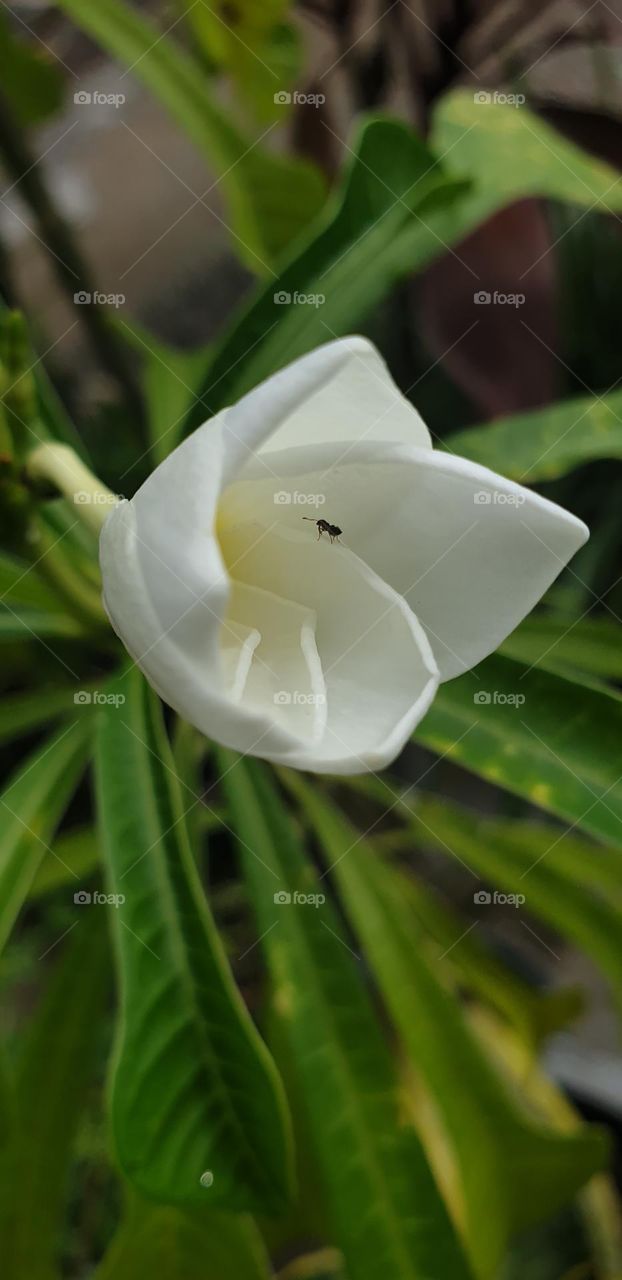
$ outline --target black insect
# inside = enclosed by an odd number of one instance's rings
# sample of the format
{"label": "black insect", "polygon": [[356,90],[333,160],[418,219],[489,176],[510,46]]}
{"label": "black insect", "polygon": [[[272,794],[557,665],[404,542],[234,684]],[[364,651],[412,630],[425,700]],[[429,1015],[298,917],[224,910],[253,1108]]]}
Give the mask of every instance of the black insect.
{"label": "black insect", "polygon": [[331,543],[338,540],[343,531],[337,526],[330,523],[323,519],[314,520],[310,517],[301,517],[315,523],[318,530],[318,541],[324,533],[328,533]]}

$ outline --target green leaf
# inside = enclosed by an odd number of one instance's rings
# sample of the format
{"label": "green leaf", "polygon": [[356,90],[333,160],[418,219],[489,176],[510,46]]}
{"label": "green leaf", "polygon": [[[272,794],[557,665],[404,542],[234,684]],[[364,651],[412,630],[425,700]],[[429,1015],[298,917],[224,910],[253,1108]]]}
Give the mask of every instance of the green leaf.
{"label": "green leaf", "polygon": [[614,212],[622,208],[622,190],[617,172],[603,161],[577,147],[523,105],[518,109],[510,105],[477,103],[478,94],[462,89],[451,92],[439,100],[433,118],[430,144],[441,155],[451,153],[451,170],[472,180],[473,185],[459,206],[444,211],[434,225],[450,244],[466,237],[471,230],[501,207],[530,196],[552,198],[590,208],[596,207]]}
{"label": "green leaf", "polygon": [[91,727],[86,720],[65,728],[39,748],[20,765],[0,796],[0,949],[4,945],[30,888],[38,868],[46,854],[51,857],[48,847],[56,826],[62,817],[87,763]]}
{"label": "green leaf", "polygon": [[109,705],[101,712],[97,756],[97,787],[102,838],[111,891],[125,898],[114,914],[122,1006],[111,1091],[112,1126],[119,1162],[132,1183],[146,1196],[180,1206],[281,1209],[289,1191],[290,1163],[289,1133],[280,1080],[235,985],[201,887],[184,825],[184,808],[192,808],[192,797],[181,793],[158,702],[136,669],[110,686],[112,693],[125,697],[125,705]]}
{"label": "green leaf", "polygon": [[574,621],[565,616],[559,617],[537,614],[528,618],[503,642],[502,651],[510,657],[527,664],[541,666],[569,676],[580,678],[581,673],[614,680],[622,680],[622,649],[619,626],[609,618],[597,617]]}
{"label": "green leaf", "polygon": [[590,955],[610,980],[613,993],[622,1012],[622,954],[619,943],[622,926],[622,898],[619,854],[611,850],[604,850],[554,828],[535,824],[491,821],[431,795],[419,795],[412,800],[400,802],[397,808],[409,824],[418,845],[434,849],[445,856],[457,856],[474,874],[474,895],[481,889],[480,877],[494,889],[524,896],[526,908]]}
{"label": "green leaf", "polygon": [[[208,358],[208,352],[204,347],[188,352],[179,351],[158,342],[149,334],[147,343],[141,341],[137,347],[145,361],[142,376],[142,388],[146,403],[151,455],[154,466],[159,464],[174,447],[177,442],[181,424],[196,401]],[[209,406],[203,405],[203,419],[210,415]]]}
{"label": "green leaf", "polygon": [[597,459],[622,457],[622,392],[613,392],[602,399],[587,396],[561,401],[546,408],[509,416],[489,425],[465,429],[448,437],[446,447],[452,452],[488,467],[514,480],[527,484],[555,480],[585,463]]}
{"label": "green leaf", "polygon": [[250,1218],[210,1210],[186,1211],[169,1206],[151,1205],[136,1198],[102,1262],[95,1272],[93,1280],[136,1280],[140,1276],[155,1275],[160,1280],[270,1280],[272,1274],[259,1233]]}
{"label": "green leaf", "polygon": [[[243,136],[212,95],[202,67],[170,36],[163,38],[160,29],[120,0],[98,0],[97,5],[85,5],[82,0],[59,0],[61,9],[113,56],[129,67],[156,96],[187,135],[205,153],[217,172],[219,186],[226,193],[231,213],[233,245],[239,256],[254,273],[271,274],[271,263],[321,208],[325,196],[324,183],[319,171],[304,160],[273,154],[260,146],[256,138]],[[205,203],[208,208],[214,199],[205,192]]]}
{"label": "green leaf", "polygon": [[184,11],[197,41],[209,64],[228,72],[233,80],[236,92],[251,110],[254,117],[262,121],[283,119],[284,105],[278,97],[292,85],[303,61],[302,42],[296,29],[284,21],[291,6],[290,0],[266,0],[259,6],[255,0],[238,0],[235,11],[228,11],[226,23],[216,11],[204,4],[186,7],[182,0]]}
{"label": "green leaf", "polygon": [[14,608],[5,601],[0,607],[0,643],[9,643],[15,640],[32,640],[41,637],[75,638],[83,635],[83,629],[77,621],[64,614],[41,611],[25,607]]}
{"label": "green leaf", "polygon": [[[547,196],[591,206],[611,188],[606,204],[614,210],[622,207],[622,192],[615,171],[572,145],[524,108],[475,105],[472,92],[456,91],[443,98],[436,109],[430,150],[405,125],[382,117],[366,123],[357,142],[341,194],[332,203],[324,226],[239,319],[217,353],[205,385],[208,400],[217,397],[216,408],[231,402],[277,369],[329,338],[344,335],[359,325],[400,277],[423,269],[498,209],[528,195]],[[325,304],[274,307],[274,295],[282,291],[293,295],[295,291],[325,295]],[[200,423],[196,414],[191,417],[191,427]]]}
{"label": "green leaf", "polygon": [[330,901],[297,901],[296,895],[326,894],[326,884],[319,881],[298,842],[280,796],[274,790],[265,767],[219,751],[223,784],[240,844],[245,874],[252,892],[261,937],[275,988],[274,1005],[289,1038],[333,1220],[336,1243],[343,1251],[350,1280],[429,1280],[457,1280],[469,1273],[415,1133],[400,1122],[397,1089],[389,1052],[338,916]]}
{"label": "green leaf", "polygon": [[47,56],[44,49],[15,36],[4,13],[0,17],[0,82],[21,124],[26,126],[38,123],[61,108],[64,94],[64,83],[60,63],[53,62],[51,55]]}
{"label": "green leaf", "polygon": [[15,1093],[16,1125],[12,1180],[4,1187],[11,1227],[4,1251],[4,1280],[56,1280],[60,1261],[58,1257],[75,1140],[99,1048],[108,982],[108,946],[104,911],[96,907],[75,924],[37,1012],[18,1062]]}
{"label": "green leaf", "polygon": [[498,653],[484,662],[474,671],[441,686],[433,705],[415,734],[417,741],[475,773],[618,848],[622,847],[622,784],[619,767],[619,750],[622,731],[622,699],[607,692],[536,668],[530,670]]}
{"label": "green leaf", "polygon": [[[419,941],[434,959],[439,970],[448,969],[455,990],[471,992],[498,1012],[518,1030],[523,1040],[536,1047],[547,1036],[563,1028],[583,1011],[583,1002],[578,988],[562,988],[546,994],[537,992],[506,966],[501,964],[493,952],[465,924],[464,919],[413,876],[404,874],[400,878],[400,891],[411,912],[411,926],[415,935],[415,920],[419,922]],[[413,826],[403,833],[406,848],[412,849],[414,842]],[[367,840],[366,844],[378,854],[378,841]],[[386,804],[394,804],[387,787]],[[550,845],[552,828],[546,828]],[[456,938],[460,938],[460,946],[455,946]],[[387,870],[388,875],[397,873]]]}
{"label": "green leaf", "polygon": [[[429,226],[435,204],[455,199],[466,184],[450,182],[426,145],[403,123],[374,118],[363,126],[339,192],[333,199],[321,229],[261,292],[218,347],[204,386],[204,397],[215,410],[233,401],[288,362],[336,336],[347,334],[369,313],[398,279],[420,267],[439,243]],[[296,294],[325,299],[320,304],[295,303]],[[201,422],[198,408],[190,416],[191,427]],[[291,298],[290,305],[275,301],[281,295]]]}
{"label": "green leaf", "polygon": [[5,551],[0,551],[0,602],[7,602],[13,609],[18,605],[27,605],[36,609],[59,610],[59,599],[49,585],[43,581],[31,563],[10,555]]}
{"label": "green leaf", "polygon": [[[0,744],[10,741],[58,718],[72,716],[76,713],[75,696],[76,688],[75,683],[71,685],[59,685],[53,688],[43,688],[34,692],[10,695],[4,698],[2,704],[2,720],[0,724]],[[89,691],[93,686],[88,682],[83,685],[83,691]]]}
{"label": "green leaf", "polygon": [[100,859],[97,834],[93,827],[79,827],[57,836],[52,843],[53,857],[44,859],[40,865],[34,878],[30,891],[30,898],[37,899],[71,884],[73,893],[76,879],[83,880],[91,877],[98,867]]}
{"label": "green leaf", "polygon": [[567,1201],[605,1161],[607,1150],[602,1133],[586,1129],[575,1135],[560,1135],[531,1120],[518,1105],[469,1030],[457,1003],[435,978],[436,961],[429,962],[418,943],[411,909],[403,893],[401,880],[382,864],[334,805],[298,778],[290,782],[323,846],[342,893],[344,903],[371,964],[392,1018],[439,1108],[458,1161],[467,1210],[468,1236],[475,1265],[480,1276],[495,1276],[512,1234],[547,1217]]}

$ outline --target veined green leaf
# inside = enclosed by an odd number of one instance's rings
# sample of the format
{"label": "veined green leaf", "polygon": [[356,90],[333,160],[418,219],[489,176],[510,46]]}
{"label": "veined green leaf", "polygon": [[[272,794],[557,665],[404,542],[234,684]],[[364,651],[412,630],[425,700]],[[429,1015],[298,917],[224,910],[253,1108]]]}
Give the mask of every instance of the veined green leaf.
{"label": "veined green leaf", "polygon": [[250,1218],[209,1210],[183,1210],[169,1206],[156,1206],[134,1197],[131,1201],[124,1221],[92,1280],[137,1280],[138,1276],[157,1275],[158,1280],[271,1280],[272,1273],[259,1232]]}
{"label": "veined green leaf", "polygon": [[622,392],[617,391],[600,399],[593,396],[577,397],[526,413],[511,415],[489,425],[465,429],[449,437],[445,444],[452,452],[488,467],[521,483],[530,484],[557,479],[583,464],[600,458],[622,458]]}
{"label": "veined green leaf", "polygon": [[[339,885],[346,909],[369,957],[385,1001],[416,1066],[421,1072],[439,1107],[459,1165],[467,1213],[469,1243],[475,1266],[482,1277],[495,1276],[512,1233],[546,1217],[571,1197],[604,1162],[607,1150],[602,1133],[586,1129],[570,1137],[548,1130],[523,1113],[470,1032],[456,1002],[435,977],[435,962],[429,963],[417,939],[412,913],[398,878],[378,859],[335,805],[296,776],[289,780],[322,844]],[[480,1229],[485,1216],[487,1231]]]}
{"label": "veined green leaf", "polygon": [[487,659],[474,671],[441,686],[433,705],[415,734],[418,741],[486,779],[581,828],[605,842],[622,847],[622,782],[619,765],[622,728],[622,700],[613,694],[536,668],[529,670],[519,663],[498,654]]}
{"label": "veined green leaf", "polygon": [[[398,279],[421,266],[440,245],[429,225],[436,203],[451,200],[464,190],[465,183],[450,181],[432,153],[410,128],[396,121],[373,119],[365,123],[355,144],[340,191],[335,195],[315,236],[294,255],[275,280],[260,291],[242,317],[238,318],[216,351],[203,388],[204,398],[215,410],[233,401],[285,364],[333,337],[349,333]],[[296,303],[297,295],[313,295],[321,300],[315,305]],[[200,408],[193,409],[187,429],[200,425]]]}
{"label": "veined green leaf", "polygon": [[501,207],[530,196],[545,197],[612,212],[622,209],[622,186],[619,173],[607,164],[569,141],[523,104],[519,109],[510,105],[478,102],[479,94],[462,89],[451,92],[439,100],[433,116],[431,132],[432,146],[442,155],[451,152],[451,170],[470,178],[474,184],[458,208],[441,211],[435,226],[450,244],[466,237],[471,230]]}
{"label": "veined green leaf", "polygon": [[503,643],[502,652],[526,664],[544,667],[572,677],[580,678],[582,673],[597,677],[622,680],[622,649],[619,626],[610,618],[589,618],[574,622],[565,616],[559,618],[537,614],[526,619]]}
{"label": "veined green leaf", "polygon": [[[273,260],[317,213],[325,199],[324,181],[319,171],[304,160],[273,154],[260,146],[259,139],[241,135],[212,95],[207,78],[200,65],[170,36],[163,40],[161,30],[121,0],[98,0],[97,5],[85,5],[82,0],[59,0],[60,7],[84,30],[136,74],[170,112],[174,120],[213,163],[230,204],[234,250],[254,273],[270,274]],[[205,202],[209,207],[211,197],[205,192]]]}
{"label": "veined green leaf", "polygon": [[289,1191],[290,1167],[289,1131],[281,1085],[268,1051],[258,1035],[233,980],[200,883],[187,838],[183,812],[192,802],[181,795],[159,703],[136,668],[110,686],[126,699],[124,706],[107,705],[101,712],[97,753],[97,787],[103,846],[112,893],[125,897],[114,913],[122,1008],[111,1088],[112,1125],[119,1162],[133,1185],[150,1198],[181,1206],[281,1209]]}
{"label": "veined green leaf", "polygon": [[336,1243],[343,1251],[350,1280],[430,1280],[457,1280],[469,1273],[415,1133],[400,1123],[397,1092],[390,1056],[338,916],[329,900],[320,903],[315,895],[326,892],[300,846],[288,816],[264,766],[219,752],[223,764],[222,781],[240,844],[245,873],[253,896],[260,934],[275,987],[274,1005],[290,1041],[332,1216]]}
{"label": "veined green leaf", "polygon": [[0,948],[4,945],[44,857],[52,857],[48,844],[67,806],[88,761],[91,727],[88,722],[75,722],[62,730],[29,756],[12,777],[0,796]]}
{"label": "veined green leaf", "polygon": [[55,1280],[59,1273],[59,1250],[74,1143],[99,1044],[108,978],[107,956],[108,944],[104,911],[95,907],[76,922],[36,1015],[17,1065],[15,1094],[16,1116],[12,1179],[4,1187],[3,1196],[9,1200],[10,1230],[4,1249],[4,1280]]}

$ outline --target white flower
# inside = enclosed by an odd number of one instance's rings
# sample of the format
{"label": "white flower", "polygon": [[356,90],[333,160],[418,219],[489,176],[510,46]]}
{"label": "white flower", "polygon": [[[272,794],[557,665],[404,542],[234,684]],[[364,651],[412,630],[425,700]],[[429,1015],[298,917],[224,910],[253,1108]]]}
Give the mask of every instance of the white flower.
{"label": "white flower", "polygon": [[[493,651],[531,609],[588,535],[587,527],[563,509],[480,466],[433,448],[421,416],[398,391],[377,351],[365,339],[354,337],[333,342],[292,363],[189,436],[154,472],[134,497],[112,510],[101,534],[101,555],[105,602],[112,622],[133,658],[164,700],[208,736],[235,750],[316,772],[353,773],[382,768],[395,758],[432,702],[439,683],[468,669]],[[342,528],[341,543],[322,535],[303,515]]]}

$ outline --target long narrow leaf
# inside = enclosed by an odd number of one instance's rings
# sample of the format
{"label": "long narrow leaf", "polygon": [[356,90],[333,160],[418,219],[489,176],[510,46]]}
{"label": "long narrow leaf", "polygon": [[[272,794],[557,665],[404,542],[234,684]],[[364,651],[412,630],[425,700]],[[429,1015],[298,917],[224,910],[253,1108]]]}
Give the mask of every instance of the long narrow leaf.
{"label": "long narrow leaf", "polygon": [[272,1062],[237,991],[203,893],[187,839],[183,809],[192,805],[192,796],[182,798],[159,704],[136,669],[111,686],[111,692],[126,699],[124,705],[109,704],[101,714],[97,752],[97,787],[102,838],[111,891],[118,897],[114,918],[121,992],[121,1015],[111,1094],[112,1123],[118,1158],[130,1181],[146,1196],[178,1206],[204,1205],[278,1210],[288,1195],[290,1158],[287,1123],[281,1086]]}
{"label": "long narrow leaf", "polygon": [[58,1274],[59,1252],[74,1145],[100,1039],[104,1001],[108,983],[108,943],[104,910],[97,905],[76,924],[42,1001],[17,1064],[15,1093],[16,1121],[13,1177],[4,1185],[3,1196],[9,1201],[10,1229],[4,1249],[3,1280],[53,1280]]}
{"label": "long narrow leaf", "polygon": [[[369,957],[391,1015],[441,1111],[460,1169],[467,1211],[471,1252],[480,1275],[494,1276],[513,1233],[531,1223],[547,1218],[605,1163],[606,1147],[600,1132],[587,1130],[573,1136],[557,1135],[522,1115],[511,1095],[472,1036],[455,1001],[440,984],[417,941],[411,910],[395,875],[374,856],[338,809],[298,779],[293,785],[325,849],[353,923]],[[487,1219],[487,1231],[480,1231],[484,1214]]]}
{"label": "long narrow leaf", "polygon": [[56,826],[63,814],[88,760],[91,725],[87,722],[75,722],[62,730],[26,759],[0,795],[0,948],[4,945],[43,859],[54,857],[48,846]]}
{"label": "long narrow leaf", "polygon": [[620,748],[622,737],[622,698],[550,672],[527,668],[498,654],[481,663],[476,671],[442,685],[431,709],[416,732],[417,740],[483,777],[609,843],[622,848],[622,774]]}
{"label": "long narrow leaf", "polygon": [[270,782],[265,767],[220,753],[223,764],[223,785],[229,797],[232,817],[240,842],[245,871],[253,896],[260,932],[275,987],[275,1005],[289,1037],[334,1223],[335,1241],[343,1251],[350,1280],[448,1280],[464,1280],[469,1272],[414,1131],[400,1124],[396,1084],[389,1055],[340,921],[298,842],[283,805]]}

